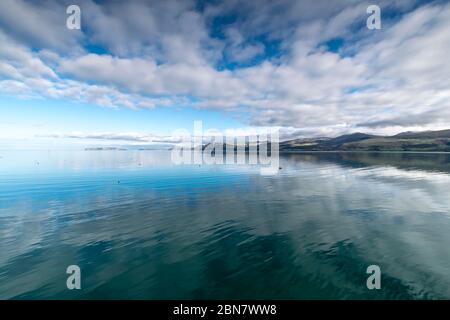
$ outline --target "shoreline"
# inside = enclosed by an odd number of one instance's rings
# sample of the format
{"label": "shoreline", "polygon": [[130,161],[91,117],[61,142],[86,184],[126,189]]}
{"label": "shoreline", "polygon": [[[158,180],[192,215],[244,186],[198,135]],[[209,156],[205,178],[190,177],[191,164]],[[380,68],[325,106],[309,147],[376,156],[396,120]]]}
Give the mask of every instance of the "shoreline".
{"label": "shoreline", "polygon": [[296,154],[305,153],[303,154],[310,153],[404,153],[423,154],[450,154],[450,151],[369,151],[365,150],[357,151],[332,150],[328,151],[316,150],[294,150],[292,151],[279,151],[279,154]]}

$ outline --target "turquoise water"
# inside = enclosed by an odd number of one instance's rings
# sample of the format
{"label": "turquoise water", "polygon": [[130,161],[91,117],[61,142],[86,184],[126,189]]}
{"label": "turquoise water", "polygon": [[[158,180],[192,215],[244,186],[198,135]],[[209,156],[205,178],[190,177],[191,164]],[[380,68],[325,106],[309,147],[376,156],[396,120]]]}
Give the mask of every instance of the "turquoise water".
{"label": "turquoise water", "polygon": [[[441,154],[319,153],[281,156],[281,171],[276,176],[262,176],[256,166],[171,166],[170,153],[160,151],[0,151],[0,299],[98,299],[102,298],[147,299],[317,299],[431,299],[450,298],[450,155]],[[74,264],[81,268],[82,290],[66,289],[66,267]],[[381,290],[368,290],[366,268],[373,264],[380,265],[381,273]]]}

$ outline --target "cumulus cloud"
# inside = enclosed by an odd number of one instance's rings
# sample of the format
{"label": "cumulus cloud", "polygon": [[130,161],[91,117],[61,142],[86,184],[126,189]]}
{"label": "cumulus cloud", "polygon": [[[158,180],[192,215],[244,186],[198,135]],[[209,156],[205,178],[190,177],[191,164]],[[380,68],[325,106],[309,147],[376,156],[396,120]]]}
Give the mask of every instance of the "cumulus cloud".
{"label": "cumulus cloud", "polygon": [[[0,11],[0,92],[26,97],[41,96],[46,97],[76,99],[111,107],[146,108],[180,106],[215,109],[244,113],[249,126],[277,126],[298,134],[331,135],[358,130],[376,133],[388,133],[416,128],[421,129],[450,127],[449,99],[450,95],[450,63],[447,58],[450,47],[450,4],[439,1],[424,5],[414,0],[379,1],[384,18],[382,30],[369,30],[365,27],[367,3],[359,1],[229,1],[214,3],[189,1],[113,2],[101,5],[89,0],[81,1],[83,31],[71,33],[65,27],[64,2],[48,1],[39,7],[29,1],[1,2]],[[18,29],[13,27],[11,17],[25,19]]]}

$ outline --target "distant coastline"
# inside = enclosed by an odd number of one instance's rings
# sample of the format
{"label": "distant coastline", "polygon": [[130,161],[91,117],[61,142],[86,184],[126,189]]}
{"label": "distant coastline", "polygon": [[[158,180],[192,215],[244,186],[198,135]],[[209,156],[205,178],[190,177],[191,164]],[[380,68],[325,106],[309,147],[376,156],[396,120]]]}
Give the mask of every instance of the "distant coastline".
{"label": "distant coastline", "polygon": [[[279,143],[279,153],[335,152],[360,152],[383,153],[450,153],[450,129],[447,130],[415,132],[405,132],[390,136],[385,136],[373,135],[362,133],[354,133],[331,138],[327,137],[311,138],[301,138],[283,141]],[[84,151],[113,151],[136,150],[140,151],[149,150],[172,150],[173,145],[163,145],[120,146],[92,147],[86,147]],[[240,149],[235,145],[230,145],[222,144],[223,151],[225,154],[227,149],[236,152],[247,152],[250,148],[247,142],[244,148],[243,144]],[[209,143],[202,146],[203,151],[209,144]],[[270,150],[270,141],[267,146]],[[259,150],[259,145],[254,146]],[[221,145],[219,143],[216,148]]]}
{"label": "distant coastline", "polygon": [[450,152],[450,130],[443,130],[439,131],[405,132],[392,136],[380,136],[361,133],[356,133],[339,136],[335,138],[316,138],[297,139],[286,141],[280,143],[280,152],[286,153],[309,152],[409,152],[436,152],[445,153]]}
{"label": "distant coastline", "polygon": [[358,150],[351,151],[343,150],[329,150],[331,151],[319,150],[316,151],[312,150],[290,150],[288,151],[280,151],[280,154],[301,154],[324,153],[373,153],[396,154],[450,154],[450,151],[400,151],[402,150],[394,151],[380,151]]}

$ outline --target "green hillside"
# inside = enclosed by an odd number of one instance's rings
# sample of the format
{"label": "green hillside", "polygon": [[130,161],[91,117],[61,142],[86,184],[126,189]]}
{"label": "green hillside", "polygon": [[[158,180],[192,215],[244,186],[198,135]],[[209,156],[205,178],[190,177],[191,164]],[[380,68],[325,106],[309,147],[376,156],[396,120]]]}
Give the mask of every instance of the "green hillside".
{"label": "green hillside", "polygon": [[334,138],[306,139],[299,139],[287,141],[280,143],[280,152],[310,151],[410,151],[433,152],[450,152],[450,130],[443,130],[441,131],[411,132],[400,133],[394,136],[377,136],[360,133],[345,135]]}

